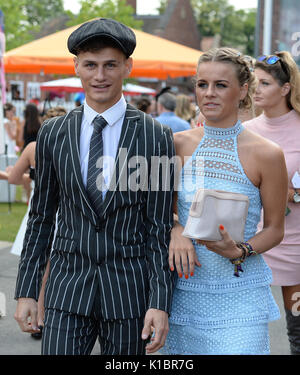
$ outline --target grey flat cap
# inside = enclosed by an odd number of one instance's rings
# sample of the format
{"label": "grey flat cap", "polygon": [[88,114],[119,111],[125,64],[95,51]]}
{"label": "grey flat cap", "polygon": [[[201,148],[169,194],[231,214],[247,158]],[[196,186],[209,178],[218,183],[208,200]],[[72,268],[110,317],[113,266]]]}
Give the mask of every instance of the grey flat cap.
{"label": "grey flat cap", "polygon": [[85,42],[91,39],[96,38],[110,38],[119,45],[120,49],[123,51],[127,58],[132,54],[136,46],[136,38],[134,32],[130,28],[123,24],[119,22],[112,19],[101,18],[94,20],[90,21],[83,24],[78,28],[72,32],[68,39],[67,43],[69,51],[73,54],[77,55],[77,48]]}

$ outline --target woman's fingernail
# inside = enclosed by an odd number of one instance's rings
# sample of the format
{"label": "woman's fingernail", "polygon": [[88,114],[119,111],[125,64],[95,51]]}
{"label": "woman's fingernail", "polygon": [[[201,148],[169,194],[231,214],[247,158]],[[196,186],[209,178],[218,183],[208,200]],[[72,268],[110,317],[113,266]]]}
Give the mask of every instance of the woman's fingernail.
{"label": "woman's fingernail", "polygon": [[222,225],[220,225],[219,228],[220,230],[224,230],[224,226]]}
{"label": "woman's fingernail", "polygon": [[189,277],[186,273],[185,278],[186,279],[190,278]]}
{"label": "woman's fingernail", "polygon": [[192,278],[194,276],[194,272],[191,272],[190,275]]}
{"label": "woman's fingernail", "polygon": [[182,278],[183,274],[182,276],[182,273],[179,273],[179,278]]}
{"label": "woman's fingernail", "polygon": [[173,272],[174,271],[174,267],[172,267],[169,269]]}

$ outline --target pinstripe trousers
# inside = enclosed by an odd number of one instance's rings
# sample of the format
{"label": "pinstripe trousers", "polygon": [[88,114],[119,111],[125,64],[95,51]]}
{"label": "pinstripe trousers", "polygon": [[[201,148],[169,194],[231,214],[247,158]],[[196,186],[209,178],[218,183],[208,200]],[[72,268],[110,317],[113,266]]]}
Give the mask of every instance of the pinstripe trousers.
{"label": "pinstripe trousers", "polygon": [[117,320],[105,320],[99,316],[100,307],[95,301],[91,316],[84,316],[54,309],[46,309],[44,326],[42,340],[42,355],[89,355],[93,349],[98,336],[100,345],[100,355],[144,355],[146,342],[140,338],[144,322],[144,317],[131,319]]}

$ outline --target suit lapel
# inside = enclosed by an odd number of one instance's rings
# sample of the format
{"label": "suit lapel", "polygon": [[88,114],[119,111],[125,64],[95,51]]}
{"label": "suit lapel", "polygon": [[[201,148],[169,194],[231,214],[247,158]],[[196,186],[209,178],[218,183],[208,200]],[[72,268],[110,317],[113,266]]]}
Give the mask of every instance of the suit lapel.
{"label": "suit lapel", "polygon": [[82,197],[82,201],[85,207],[81,207],[80,200],[74,203],[82,210],[82,208],[87,217],[88,215],[92,222],[96,223],[97,214],[95,213],[87,195],[85,187],[83,183],[81,171],[80,156],[80,134],[83,112],[83,105],[72,111],[70,118],[68,120],[68,138],[71,158],[75,180],[75,184],[74,189],[77,187],[80,192]]}
{"label": "suit lapel", "polygon": [[120,183],[121,181],[123,185],[126,183],[126,186],[122,186],[121,189],[129,189],[127,184],[128,180],[126,177],[128,162],[131,156],[134,149],[136,143],[136,139],[142,127],[140,121],[140,116],[138,111],[132,106],[128,104],[121,132],[118,148],[118,153],[116,157],[114,170],[113,175],[111,182],[110,187],[105,196],[103,203],[103,215],[105,214],[117,190],[120,190]]}

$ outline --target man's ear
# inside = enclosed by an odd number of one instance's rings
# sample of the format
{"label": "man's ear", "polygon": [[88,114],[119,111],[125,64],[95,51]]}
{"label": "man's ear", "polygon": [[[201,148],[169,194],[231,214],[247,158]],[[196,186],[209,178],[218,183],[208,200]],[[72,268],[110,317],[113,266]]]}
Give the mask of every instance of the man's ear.
{"label": "man's ear", "polygon": [[78,71],[78,58],[76,55],[73,59],[74,65],[76,76],[79,76]]}
{"label": "man's ear", "polygon": [[133,65],[133,60],[130,56],[127,60],[126,58],[125,66],[126,64],[125,70],[126,68],[126,78],[128,78],[131,73]]}

